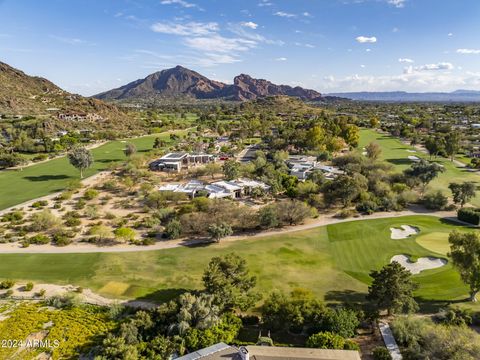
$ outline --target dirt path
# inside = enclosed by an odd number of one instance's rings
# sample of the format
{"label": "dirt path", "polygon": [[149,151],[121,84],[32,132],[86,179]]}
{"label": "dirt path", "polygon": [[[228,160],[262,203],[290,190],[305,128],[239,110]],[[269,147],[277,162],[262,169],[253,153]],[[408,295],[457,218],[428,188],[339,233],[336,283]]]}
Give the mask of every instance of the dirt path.
{"label": "dirt path", "polygon": [[[27,248],[22,248],[20,244],[16,243],[10,243],[0,244],[0,254],[28,253],[49,254],[82,253],[130,252],[143,251],[151,251],[175,248],[185,246],[191,246],[205,243],[205,240],[191,239],[178,239],[180,240],[160,241],[153,245],[145,246],[141,246],[124,244],[102,247],[94,244],[86,243],[77,243],[62,247],[57,247],[50,244],[42,245],[32,245]],[[223,243],[277,235],[282,235],[288,233],[311,229],[332,224],[355,221],[398,217],[416,215],[427,215],[442,218],[448,218],[456,222],[456,213],[441,211],[434,212],[423,209],[414,207],[413,209],[397,212],[392,212],[376,213],[366,216],[360,216],[355,218],[341,219],[335,217],[331,214],[327,215],[323,215],[316,219],[311,220],[302,225],[287,227],[278,230],[255,233],[248,235],[231,236],[221,240]]]}
{"label": "dirt path", "polygon": [[[140,300],[124,300],[106,298],[98,294],[87,288],[78,291],[79,287],[71,285],[62,285],[39,283],[34,285],[31,291],[26,291],[25,287],[26,283],[20,283],[15,285],[10,289],[14,292],[7,298],[14,300],[37,301],[55,296],[62,296],[71,293],[77,293],[80,300],[85,303],[102,306],[109,306],[114,304],[118,304],[140,309],[150,309],[156,306],[154,303]],[[38,296],[39,291],[44,291],[44,296]],[[0,295],[2,295],[8,290],[0,290]]]}

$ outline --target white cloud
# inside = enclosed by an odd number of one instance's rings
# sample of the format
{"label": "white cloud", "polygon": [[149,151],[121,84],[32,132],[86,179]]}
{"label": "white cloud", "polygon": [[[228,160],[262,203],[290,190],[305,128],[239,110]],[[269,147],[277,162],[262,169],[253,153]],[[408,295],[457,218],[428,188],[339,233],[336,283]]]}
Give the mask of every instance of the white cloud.
{"label": "white cloud", "polygon": [[371,52],[371,50],[372,49],[368,48],[364,51],[369,52]]}
{"label": "white cloud", "polygon": [[360,65],[361,68],[365,68],[366,66],[363,64]]}
{"label": "white cloud", "polygon": [[297,15],[290,13],[289,13],[282,11],[278,11],[273,14],[276,16],[290,18],[296,17]]}
{"label": "white cloud", "polygon": [[456,53],[461,54],[480,54],[480,49],[473,49],[461,48],[463,49],[458,49],[457,48]]}
{"label": "white cloud", "polygon": [[405,5],[406,0],[388,0],[388,3],[398,8],[403,8]]}
{"label": "white cloud", "polygon": [[246,27],[252,29],[257,29],[258,26],[259,25],[251,21],[247,21],[249,22],[240,22],[241,26]]}
{"label": "white cloud", "polygon": [[356,36],[356,41],[360,43],[375,43],[377,42],[377,38],[374,36],[370,37],[362,36],[358,36],[357,38]]}
{"label": "white cloud", "polygon": [[287,61],[287,58],[285,57],[278,57],[280,58],[276,58],[275,61]]}
{"label": "white cloud", "polygon": [[312,17],[312,15],[308,12],[303,12],[302,15],[306,17]]}
{"label": "white cloud", "polygon": [[480,87],[480,73],[466,73],[462,75],[453,74],[449,72],[415,72],[413,73],[406,73],[398,75],[383,75],[379,76],[361,75],[356,74],[341,78],[337,78],[331,75],[323,78],[321,85],[309,85],[312,87],[324,92],[355,91],[396,91],[400,90],[409,91],[417,91],[421,92],[428,91],[450,91],[462,88],[476,88]]}
{"label": "white cloud", "polygon": [[261,0],[258,4],[258,6],[262,7],[271,6],[274,4],[268,0]]}
{"label": "white cloud", "polygon": [[189,47],[198,50],[210,52],[221,53],[225,53],[235,51],[245,51],[252,48],[256,46],[256,42],[251,40],[239,38],[226,38],[220,35],[216,34],[208,37],[194,37],[185,39],[185,44]]}
{"label": "white cloud", "polygon": [[201,36],[211,34],[219,30],[218,24],[215,22],[202,23],[200,22],[191,22],[183,24],[167,22],[165,23],[157,22],[151,26],[151,30],[155,32],[169,34],[185,36]]}
{"label": "white cloud", "polygon": [[440,63],[431,64],[427,64],[419,66],[414,67],[410,66],[404,69],[404,73],[407,74],[411,74],[415,72],[432,71],[446,70],[450,70],[454,69],[454,67],[451,63],[447,62],[438,62]]}
{"label": "white cloud", "polygon": [[60,42],[72,45],[95,45],[95,44],[88,41],[77,38],[61,37],[63,36],[50,35],[50,39],[51,38]]}
{"label": "white cloud", "polygon": [[398,62],[403,63],[414,63],[414,60],[413,60],[409,58],[400,58],[399,57]]}
{"label": "white cloud", "polygon": [[312,44],[308,43],[295,42],[294,45],[302,47],[311,48],[315,48],[316,46]]}
{"label": "white cloud", "polygon": [[160,2],[163,5],[178,5],[185,8],[197,8],[200,10],[204,10],[197,5],[197,4],[186,2],[188,1],[180,0],[164,0]]}
{"label": "white cloud", "polygon": [[450,32],[450,33],[447,34],[448,37],[452,37],[454,34]]}

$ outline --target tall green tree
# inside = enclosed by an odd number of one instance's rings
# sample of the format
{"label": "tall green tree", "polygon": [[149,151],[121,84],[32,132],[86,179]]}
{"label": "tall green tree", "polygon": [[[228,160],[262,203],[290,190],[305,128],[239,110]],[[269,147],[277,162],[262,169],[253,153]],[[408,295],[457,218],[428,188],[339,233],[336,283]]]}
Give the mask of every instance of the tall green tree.
{"label": "tall green tree", "polygon": [[445,151],[448,156],[449,156],[451,161],[453,161],[456,155],[459,151],[461,147],[461,134],[457,131],[451,131],[446,135],[445,140]]}
{"label": "tall green tree", "polygon": [[411,273],[396,261],[384,266],[380,271],[371,271],[370,276],[374,279],[368,290],[367,300],[372,301],[378,310],[387,310],[388,315],[399,312],[408,313],[418,310],[418,305],[414,299],[413,292],[419,286],[411,279]]}
{"label": "tall green tree", "polygon": [[421,159],[420,161],[412,164],[410,168],[404,170],[404,174],[409,177],[419,182],[422,186],[422,192],[424,192],[427,185],[441,173],[445,171],[443,167],[438,164]]}
{"label": "tall green tree", "polygon": [[213,295],[215,299],[215,303],[224,309],[228,310],[237,308],[244,311],[254,305],[259,298],[257,294],[253,290],[256,284],[256,277],[250,274],[245,260],[236,254],[230,253],[223,257],[216,257],[212,258],[203,275],[203,281],[206,293]]}
{"label": "tall green tree", "polygon": [[222,167],[224,175],[227,181],[228,180],[232,180],[236,178],[240,175],[240,164],[234,160],[228,160],[226,161],[225,161]]}
{"label": "tall green tree", "polygon": [[480,238],[478,234],[473,232],[461,233],[457,231],[453,231],[449,236],[450,250],[449,256],[451,257],[454,267],[458,270],[463,281],[466,284],[470,287],[470,301],[477,302],[476,295],[480,290]]}
{"label": "tall green tree", "polygon": [[462,208],[466,203],[476,195],[476,187],[474,183],[470,182],[465,182],[463,183],[450,183],[448,188],[452,191],[453,199],[455,204],[460,204]]}
{"label": "tall green tree", "polygon": [[83,173],[86,169],[90,168],[94,161],[93,155],[90,150],[84,147],[74,147],[68,154],[68,158],[71,165],[78,169],[80,172],[80,178],[83,178]]}

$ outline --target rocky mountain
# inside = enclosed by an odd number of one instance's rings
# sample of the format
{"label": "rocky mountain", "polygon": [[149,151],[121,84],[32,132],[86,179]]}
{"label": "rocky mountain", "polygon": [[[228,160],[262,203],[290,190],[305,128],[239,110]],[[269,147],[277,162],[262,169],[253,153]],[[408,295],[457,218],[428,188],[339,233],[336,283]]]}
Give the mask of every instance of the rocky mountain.
{"label": "rocky mountain", "polygon": [[385,92],[356,92],[334,93],[328,95],[337,96],[353,100],[364,101],[402,102],[480,102],[480,91],[472,90],[458,90],[451,92],[429,92],[413,93],[401,91]]}
{"label": "rocky mountain", "polygon": [[285,85],[277,85],[263,79],[254,79],[248,75],[242,74],[234,78],[233,84],[227,84],[212,80],[194,71],[177,65],[175,68],[168,69],[154,73],[143,79],[140,79],[116,89],[110,90],[94,96],[95,98],[105,100],[142,100],[168,98],[184,97],[196,99],[219,99],[243,101],[277,95],[285,95],[298,97],[304,100],[321,100],[321,94],[313,90],[309,90],[298,87],[293,87]]}
{"label": "rocky mountain", "polygon": [[85,115],[90,114],[89,118],[106,121],[119,122],[128,120],[126,114],[118,109],[115,105],[107,103],[97,99],[89,98],[67,92],[48,80],[40,77],[30,76],[21,71],[0,61],[0,115],[28,115],[35,116],[42,115],[47,115],[52,118],[60,118],[60,114]]}

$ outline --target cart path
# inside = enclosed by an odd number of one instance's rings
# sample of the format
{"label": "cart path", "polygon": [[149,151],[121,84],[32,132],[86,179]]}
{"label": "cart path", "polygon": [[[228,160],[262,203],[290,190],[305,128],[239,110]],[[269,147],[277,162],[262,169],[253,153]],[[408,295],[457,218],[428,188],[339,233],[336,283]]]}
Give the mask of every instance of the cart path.
{"label": "cart path", "polygon": [[[107,253],[148,251],[152,251],[176,248],[186,246],[192,246],[209,243],[209,240],[201,239],[193,239],[188,238],[182,239],[160,241],[152,245],[145,246],[124,244],[105,246],[100,246],[88,243],[77,243],[62,247],[58,247],[50,244],[42,245],[32,245],[23,249],[19,243],[8,243],[0,244],[0,254],[14,254],[18,253],[33,254],[55,254],[78,253]],[[437,211],[428,211],[419,207],[410,208],[412,209],[396,212],[385,212],[345,219],[336,218],[332,214],[328,215],[322,215],[301,225],[285,227],[277,230],[254,233],[247,235],[244,234],[227,237],[221,240],[222,243],[279,235],[306,230],[338,223],[376,219],[393,218],[416,215],[425,215],[443,218],[458,222],[455,212]]]}

